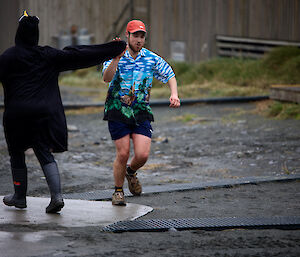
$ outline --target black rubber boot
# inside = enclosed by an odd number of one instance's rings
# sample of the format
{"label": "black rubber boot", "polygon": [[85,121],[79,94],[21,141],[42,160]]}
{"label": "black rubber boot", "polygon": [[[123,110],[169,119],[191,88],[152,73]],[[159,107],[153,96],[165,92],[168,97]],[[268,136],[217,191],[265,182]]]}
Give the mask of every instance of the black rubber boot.
{"label": "black rubber boot", "polygon": [[22,169],[18,169],[12,168],[12,174],[14,186],[15,193],[12,195],[8,195],[3,198],[3,201],[5,205],[10,206],[14,206],[17,208],[26,208],[27,206],[26,200],[27,186],[27,170],[26,168]]}
{"label": "black rubber boot", "polygon": [[52,162],[43,166],[42,168],[47,181],[51,196],[51,200],[50,203],[46,209],[46,213],[56,213],[60,211],[64,206],[64,203],[61,192],[61,188],[60,177],[58,169],[56,162]]}

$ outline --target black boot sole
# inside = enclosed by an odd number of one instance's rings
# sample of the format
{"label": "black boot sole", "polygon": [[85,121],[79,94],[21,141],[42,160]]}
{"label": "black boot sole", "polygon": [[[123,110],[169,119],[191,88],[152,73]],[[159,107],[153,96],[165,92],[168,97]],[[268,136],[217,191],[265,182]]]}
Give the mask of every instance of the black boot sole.
{"label": "black boot sole", "polygon": [[13,206],[17,208],[22,209],[27,208],[26,202],[25,204],[23,203],[18,203],[15,201],[6,201],[4,197],[3,199],[3,203],[8,206]]}
{"label": "black boot sole", "polygon": [[46,213],[58,213],[64,206],[64,202],[57,202],[53,204],[50,203],[48,207],[46,209]]}

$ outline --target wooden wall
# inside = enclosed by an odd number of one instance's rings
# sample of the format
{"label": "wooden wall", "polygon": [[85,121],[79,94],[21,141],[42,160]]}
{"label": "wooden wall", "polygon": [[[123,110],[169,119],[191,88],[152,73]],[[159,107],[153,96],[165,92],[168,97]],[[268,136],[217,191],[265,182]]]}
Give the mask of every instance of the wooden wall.
{"label": "wooden wall", "polygon": [[13,45],[14,45],[14,43],[15,35],[18,24],[18,20],[19,16],[17,10],[19,5],[18,1],[0,0],[0,32],[1,30],[0,37],[0,54],[7,48]]}
{"label": "wooden wall", "polygon": [[[76,25],[80,28],[87,28],[90,33],[94,34],[95,43],[103,43],[113,28],[113,23],[117,20],[126,4],[133,3],[134,10],[128,8],[122,17],[122,21],[118,25],[118,29],[131,18],[136,18],[144,20],[148,29],[147,46],[162,56],[168,58],[170,57],[170,41],[185,41],[187,60],[195,62],[209,58],[215,55],[215,38],[216,34],[223,35],[300,42],[300,0],[0,0],[0,24],[1,34],[0,53],[13,42],[17,22],[12,21],[21,14],[23,9],[27,9],[31,15],[36,15],[40,17],[40,45],[53,45],[53,36],[57,35],[62,31],[69,31],[72,25]],[[120,36],[124,39],[124,32]]]}
{"label": "wooden wall", "polygon": [[31,14],[39,16],[40,20],[40,44],[52,44],[52,37],[63,31],[69,32],[72,25],[75,25],[79,28],[87,28],[90,33],[94,34],[95,40],[97,42],[103,42],[106,35],[111,28],[114,21],[116,20],[127,1],[117,0],[112,1],[102,0],[37,0],[24,0],[20,2],[19,13],[24,9],[28,9]]}
{"label": "wooden wall", "polygon": [[177,40],[186,42],[186,51],[187,59],[194,62],[206,59],[216,54],[215,43],[215,35],[222,35],[288,41],[296,41],[300,42],[300,0],[151,0],[151,28],[152,32],[151,41],[151,47],[158,50],[159,53],[164,56],[170,56],[170,40]]}

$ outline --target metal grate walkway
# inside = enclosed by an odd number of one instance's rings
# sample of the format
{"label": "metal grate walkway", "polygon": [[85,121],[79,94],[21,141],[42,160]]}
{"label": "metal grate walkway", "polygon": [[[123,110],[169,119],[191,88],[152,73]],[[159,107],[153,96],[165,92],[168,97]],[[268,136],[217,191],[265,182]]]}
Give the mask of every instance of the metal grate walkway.
{"label": "metal grate walkway", "polygon": [[214,230],[237,229],[239,228],[248,229],[300,229],[300,216],[286,216],[284,217],[236,217],[214,218],[205,218],[165,219],[167,220],[159,219],[143,220],[123,221],[112,224],[107,226],[102,229],[103,231],[112,232],[130,232],[157,231],[180,230],[193,230],[197,229],[204,230]]}
{"label": "metal grate walkway", "polygon": [[[167,192],[181,191],[194,190],[201,190],[209,188],[218,188],[231,187],[239,185],[254,184],[270,182],[282,182],[287,181],[296,180],[300,179],[300,174],[293,174],[291,175],[271,177],[271,176],[248,177],[237,179],[220,180],[218,181],[199,183],[173,184],[169,184],[156,186],[147,186],[143,187],[143,194],[149,194]],[[63,195],[67,199],[71,199],[94,200],[110,200],[112,195],[113,189],[107,190],[100,190],[88,192],[67,194]],[[125,196],[132,196],[128,189],[124,189]]]}

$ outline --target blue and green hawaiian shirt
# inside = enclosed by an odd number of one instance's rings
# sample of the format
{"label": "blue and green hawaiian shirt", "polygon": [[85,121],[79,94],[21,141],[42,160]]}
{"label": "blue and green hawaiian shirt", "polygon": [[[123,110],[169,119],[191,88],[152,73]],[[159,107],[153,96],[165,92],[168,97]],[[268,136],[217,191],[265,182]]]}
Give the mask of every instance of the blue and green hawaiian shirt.
{"label": "blue and green hawaiian shirt", "polygon": [[[142,48],[136,59],[133,59],[128,50],[125,53],[120,60],[115,74],[112,80],[109,84],[108,92],[105,104],[104,115],[104,120],[107,120],[123,122],[129,124],[137,124],[147,120],[154,121],[152,111],[149,105],[150,94],[153,78],[154,77],[166,84],[175,75],[170,65],[161,57],[145,48]],[[109,60],[103,64],[103,73],[110,64],[112,60]]]}

